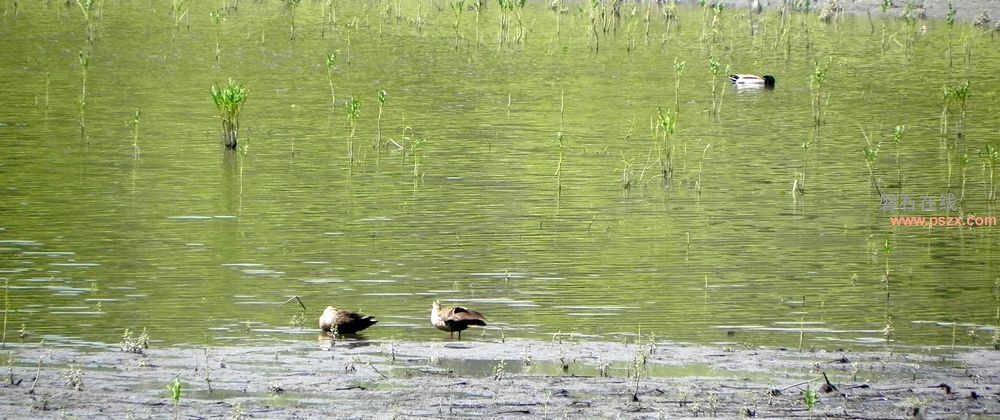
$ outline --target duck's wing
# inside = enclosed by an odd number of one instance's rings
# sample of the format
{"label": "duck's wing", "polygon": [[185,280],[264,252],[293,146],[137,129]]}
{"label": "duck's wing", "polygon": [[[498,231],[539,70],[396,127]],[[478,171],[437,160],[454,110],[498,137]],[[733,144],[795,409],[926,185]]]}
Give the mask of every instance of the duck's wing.
{"label": "duck's wing", "polygon": [[758,76],[750,74],[734,74],[729,76],[730,80],[733,84],[757,84],[764,83],[764,79]]}
{"label": "duck's wing", "polygon": [[446,314],[445,319],[452,322],[464,322],[481,325],[485,325],[486,318],[478,311],[470,310],[464,307],[457,306],[449,308]]}
{"label": "duck's wing", "polygon": [[351,322],[361,320],[373,320],[373,316],[368,316],[353,312],[345,311],[339,311],[337,315],[338,315],[338,323]]}

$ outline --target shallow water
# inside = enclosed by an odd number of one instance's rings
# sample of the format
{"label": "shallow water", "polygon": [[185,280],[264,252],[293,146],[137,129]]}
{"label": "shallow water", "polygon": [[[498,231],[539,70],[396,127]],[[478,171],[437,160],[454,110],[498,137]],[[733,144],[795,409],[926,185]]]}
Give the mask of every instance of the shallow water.
{"label": "shallow water", "polygon": [[[243,2],[218,25],[210,19],[211,5],[197,4],[176,28],[166,2],[105,2],[96,43],[88,45],[81,11],[58,2],[33,4],[3,15],[0,27],[0,102],[0,275],[9,282],[8,341],[23,327],[29,338],[62,343],[117,342],[125,328],[148,331],[154,341],[181,344],[260,342],[294,334],[312,338],[315,319],[328,303],[379,317],[368,337],[408,340],[445,339],[428,321],[430,300],[466,304],[487,314],[492,327],[465,337],[572,337],[631,340],[638,334],[679,341],[817,347],[881,346],[889,318],[897,344],[924,345],[988,343],[1000,306],[995,268],[996,227],[893,227],[888,215],[938,216],[942,211],[883,211],[864,162],[864,133],[882,144],[875,170],[883,193],[960,196],[960,164],[946,144],[968,153],[966,199],[952,215],[995,216],[986,198],[990,170],[978,153],[999,131],[994,65],[1000,57],[993,38],[961,23],[952,28],[954,51],[949,67],[947,24],[931,21],[911,36],[903,22],[889,19],[884,54],[880,19],[844,19],[837,25],[820,24],[815,15],[793,14],[782,39],[778,14],[767,14],[752,36],[745,12],[725,9],[717,31],[702,37],[704,10],[681,5],[668,30],[655,5],[646,35],[645,6],[627,10],[619,29],[591,40],[589,11],[574,8],[559,16],[536,5],[524,11],[528,42],[497,45],[498,12],[492,3],[481,12],[477,42],[474,12],[465,11],[456,48],[453,11],[415,2],[337,2],[335,24],[319,2],[304,2],[295,13],[295,40],[290,40],[291,11],[280,2]],[[232,77],[250,88],[237,154],[222,150],[209,87]],[[652,146],[657,108],[670,109],[678,105],[672,178],[665,186]],[[971,82],[964,139],[956,142],[953,114],[948,135],[941,135],[942,87]],[[727,65],[734,72],[772,73],[779,82],[775,91],[735,92],[720,75]],[[814,130],[809,81],[817,63],[828,63],[822,126]],[[363,101],[350,165],[345,101],[353,95]],[[709,55],[719,58],[722,112],[713,118]],[[82,90],[81,50],[87,51],[85,132],[81,135],[77,102]],[[332,111],[324,57],[339,49],[334,77],[336,104]],[[300,307],[280,304],[295,294],[307,305],[304,330],[289,324]],[[142,108],[137,156],[126,121]],[[383,136],[407,148],[371,148],[380,124]],[[674,60],[687,62],[675,99]],[[892,137],[895,125],[907,126],[898,154]],[[792,194],[792,182],[805,172],[805,195]],[[378,124],[377,89],[389,94]],[[566,146],[560,166],[559,132]]]}

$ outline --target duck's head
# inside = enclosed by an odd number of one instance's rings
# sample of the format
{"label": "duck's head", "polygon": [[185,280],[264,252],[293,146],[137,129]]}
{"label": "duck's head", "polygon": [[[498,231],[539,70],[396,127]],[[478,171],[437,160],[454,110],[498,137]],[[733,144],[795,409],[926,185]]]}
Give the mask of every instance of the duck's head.
{"label": "duck's head", "polygon": [[773,75],[765,75],[762,77],[764,80],[764,84],[765,88],[769,89],[773,89],[775,86],[776,81]]}

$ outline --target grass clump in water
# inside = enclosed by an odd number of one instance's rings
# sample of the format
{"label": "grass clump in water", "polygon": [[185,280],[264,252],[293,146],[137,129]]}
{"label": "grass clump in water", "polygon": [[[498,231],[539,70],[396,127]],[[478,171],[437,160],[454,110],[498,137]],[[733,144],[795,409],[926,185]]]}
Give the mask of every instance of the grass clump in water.
{"label": "grass clump in water", "polygon": [[221,87],[213,85],[211,89],[211,96],[219,112],[223,127],[223,137],[222,142],[229,149],[235,149],[237,146],[237,142],[239,127],[239,118],[244,105],[248,97],[249,91],[243,86],[230,78],[227,84]]}

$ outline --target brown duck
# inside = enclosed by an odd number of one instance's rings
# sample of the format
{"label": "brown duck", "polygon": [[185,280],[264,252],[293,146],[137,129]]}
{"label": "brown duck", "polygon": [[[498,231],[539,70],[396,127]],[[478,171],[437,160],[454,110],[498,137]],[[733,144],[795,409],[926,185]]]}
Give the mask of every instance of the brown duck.
{"label": "brown duck", "polygon": [[440,330],[449,332],[452,338],[454,332],[458,332],[458,338],[461,339],[461,331],[468,329],[471,325],[486,326],[486,318],[480,313],[461,306],[451,306],[442,308],[437,300],[432,303],[431,320],[433,326]]}
{"label": "brown duck", "polygon": [[327,306],[319,320],[319,327],[325,333],[350,334],[355,334],[371,326],[378,322],[373,316],[366,316],[356,313],[342,310],[338,310],[331,306]]}

